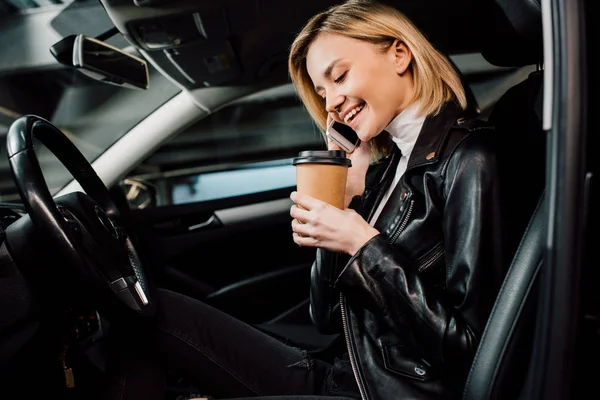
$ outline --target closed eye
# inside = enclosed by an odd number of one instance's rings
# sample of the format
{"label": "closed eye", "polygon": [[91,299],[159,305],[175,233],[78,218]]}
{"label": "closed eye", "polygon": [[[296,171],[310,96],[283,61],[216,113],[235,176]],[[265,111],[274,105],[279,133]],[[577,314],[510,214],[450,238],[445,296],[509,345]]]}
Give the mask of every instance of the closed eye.
{"label": "closed eye", "polygon": [[337,84],[338,84],[342,83],[345,79],[347,75],[347,71],[346,71],[336,79],[333,81]]}

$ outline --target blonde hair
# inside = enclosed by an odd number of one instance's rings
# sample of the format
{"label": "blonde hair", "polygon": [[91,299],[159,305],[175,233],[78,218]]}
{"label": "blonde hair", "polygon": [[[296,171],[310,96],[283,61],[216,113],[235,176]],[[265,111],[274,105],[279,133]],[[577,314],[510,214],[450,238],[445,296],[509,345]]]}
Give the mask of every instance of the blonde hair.
{"label": "blonde hair", "polygon": [[[342,4],[334,6],[312,17],[305,25],[295,39],[291,47],[288,63],[290,76],[300,98],[310,115],[324,133],[326,126],[327,114],[321,97],[316,93],[306,67],[306,59],[309,47],[321,33],[337,34],[371,43],[386,51],[398,40],[403,41],[412,53],[411,70],[415,88],[413,100],[419,102],[418,114],[427,116],[437,114],[445,103],[453,99],[465,110],[467,106],[467,100],[462,82],[456,70],[448,58],[435,48],[412,22],[404,14],[392,7],[370,0],[350,0]],[[372,146],[372,151],[385,153],[390,139],[378,136]]]}

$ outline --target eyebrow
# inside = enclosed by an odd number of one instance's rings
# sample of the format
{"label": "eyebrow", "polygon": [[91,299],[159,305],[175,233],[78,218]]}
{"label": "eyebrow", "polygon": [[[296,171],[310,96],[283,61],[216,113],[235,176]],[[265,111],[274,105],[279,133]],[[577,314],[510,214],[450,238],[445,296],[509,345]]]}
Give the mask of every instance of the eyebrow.
{"label": "eyebrow", "polygon": [[[331,75],[333,69],[337,63],[341,61],[341,58],[338,58],[331,62],[328,67],[324,70],[323,75],[325,78],[329,78]],[[315,91],[318,92],[323,89],[321,86],[315,86]]]}

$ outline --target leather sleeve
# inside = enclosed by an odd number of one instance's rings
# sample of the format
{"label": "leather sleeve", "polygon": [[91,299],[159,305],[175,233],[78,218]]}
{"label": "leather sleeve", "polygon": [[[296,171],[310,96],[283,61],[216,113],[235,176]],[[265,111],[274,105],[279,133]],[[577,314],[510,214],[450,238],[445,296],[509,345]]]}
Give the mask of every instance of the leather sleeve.
{"label": "leather sleeve", "polygon": [[[339,302],[340,298],[340,291],[334,285],[339,273],[348,261],[350,257],[345,254],[318,248],[316,254],[316,258],[311,268],[310,305],[310,314],[312,321],[320,332],[324,334],[333,334],[342,331],[342,325]],[[355,196],[348,207],[360,213],[362,212],[363,202],[362,196]]]}
{"label": "leather sleeve", "polygon": [[447,368],[459,368],[468,370],[502,281],[505,267],[502,257],[502,221],[507,216],[500,215],[499,194],[495,151],[490,143],[471,134],[455,150],[449,159],[441,191],[445,202],[442,222],[444,235],[446,289],[442,291],[426,286],[416,272],[415,266],[380,233],[363,246],[349,261],[336,282],[349,289],[363,304],[376,307],[381,311],[383,318],[399,337],[410,340],[420,348],[428,361]]}
{"label": "leather sleeve", "polygon": [[338,263],[339,253],[334,252],[322,249],[317,249],[316,258],[312,266],[311,271],[310,304],[310,317],[320,333],[327,334],[337,333],[341,331],[341,318],[339,302],[339,291],[334,287],[334,283],[337,276],[336,273]]}

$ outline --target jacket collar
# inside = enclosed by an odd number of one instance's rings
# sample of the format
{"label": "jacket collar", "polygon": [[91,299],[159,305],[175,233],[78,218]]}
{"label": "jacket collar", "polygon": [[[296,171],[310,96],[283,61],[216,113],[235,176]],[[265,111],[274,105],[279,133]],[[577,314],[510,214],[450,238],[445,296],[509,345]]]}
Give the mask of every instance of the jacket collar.
{"label": "jacket collar", "polygon": [[407,170],[420,166],[434,163],[438,161],[441,153],[442,147],[445,142],[451,127],[455,124],[462,111],[458,104],[454,102],[448,102],[437,115],[426,118],[418,137],[408,163]]}
{"label": "jacket collar", "polygon": [[[413,168],[420,166],[434,163],[438,161],[441,153],[442,147],[445,142],[451,127],[456,123],[458,118],[463,112],[461,108],[454,102],[448,102],[437,115],[426,118],[418,137],[408,162],[407,171]],[[401,157],[401,152],[397,146],[393,143],[391,152],[381,164],[374,166],[372,173],[368,174],[366,185],[367,192],[372,192],[381,186],[386,184],[393,178],[399,161]],[[384,191],[378,191],[374,199],[370,199],[370,201],[378,202],[379,198],[383,196]]]}

